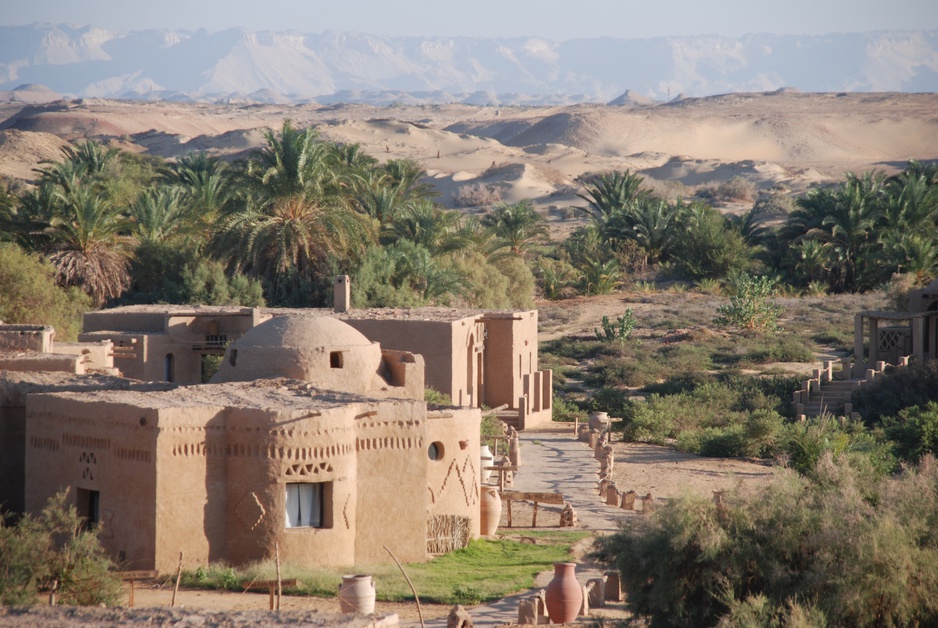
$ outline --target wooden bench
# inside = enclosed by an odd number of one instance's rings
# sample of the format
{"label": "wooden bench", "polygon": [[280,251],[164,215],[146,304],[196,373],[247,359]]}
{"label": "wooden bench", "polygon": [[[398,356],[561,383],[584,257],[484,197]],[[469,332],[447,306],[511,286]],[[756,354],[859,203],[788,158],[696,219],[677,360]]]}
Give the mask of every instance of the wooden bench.
{"label": "wooden bench", "polygon": [[556,492],[530,492],[507,490],[501,492],[501,497],[503,501],[507,501],[507,527],[512,528],[512,508],[511,504],[513,500],[522,500],[534,502],[532,521],[532,527],[537,527],[537,522],[538,504],[542,503],[558,505],[563,505],[564,501],[562,493]]}

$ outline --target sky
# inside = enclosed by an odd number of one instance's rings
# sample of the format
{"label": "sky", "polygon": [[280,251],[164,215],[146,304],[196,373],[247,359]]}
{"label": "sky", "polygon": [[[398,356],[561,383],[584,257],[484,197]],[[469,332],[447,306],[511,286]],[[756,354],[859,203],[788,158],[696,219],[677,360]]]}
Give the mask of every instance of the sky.
{"label": "sky", "polygon": [[663,36],[709,35],[737,36],[749,33],[808,34],[902,30],[938,29],[938,0],[324,0],[0,0],[0,25],[21,25],[36,22],[88,24],[118,31],[141,30],[150,28],[218,31],[233,27],[277,31],[292,30],[315,34],[329,29],[392,36],[463,36],[490,37],[538,36],[558,41],[588,37],[641,38]]}

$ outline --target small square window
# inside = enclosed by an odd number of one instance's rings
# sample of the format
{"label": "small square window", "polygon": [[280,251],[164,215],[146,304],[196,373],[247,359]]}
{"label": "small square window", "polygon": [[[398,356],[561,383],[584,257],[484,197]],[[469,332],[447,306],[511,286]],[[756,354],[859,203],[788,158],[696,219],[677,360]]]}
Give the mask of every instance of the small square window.
{"label": "small square window", "polygon": [[343,356],[342,352],[330,352],[330,367],[339,369],[343,368]]}
{"label": "small square window", "polygon": [[326,528],[331,527],[328,505],[331,495],[331,482],[327,483],[286,483],[286,515],[285,524],[287,528],[309,527],[314,528]]}

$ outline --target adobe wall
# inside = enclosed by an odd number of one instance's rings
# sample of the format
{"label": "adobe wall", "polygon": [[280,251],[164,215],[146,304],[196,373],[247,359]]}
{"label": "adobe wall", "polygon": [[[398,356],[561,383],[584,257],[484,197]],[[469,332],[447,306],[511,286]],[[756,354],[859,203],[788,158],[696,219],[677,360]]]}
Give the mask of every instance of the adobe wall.
{"label": "adobe wall", "polygon": [[225,504],[227,493],[226,459],[224,455],[224,416],[227,408],[221,406],[160,407],[145,428],[153,431],[156,442],[155,457],[151,465],[156,477],[154,554],[153,565],[138,568],[154,568],[164,573],[171,573],[178,563],[179,551],[183,552],[184,566],[195,566],[225,559],[227,528],[225,517]]}
{"label": "adobe wall", "polygon": [[27,512],[35,514],[42,510],[49,498],[65,488],[71,487],[68,497],[70,503],[78,505],[77,488],[100,493],[101,543],[114,558],[127,557],[122,564],[126,569],[147,569],[153,567],[155,559],[155,524],[157,520],[155,457],[155,411],[128,404],[99,401],[90,393],[31,394],[26,400],[25,504]]}
{"label": "adobe wall", "polygon": [[25,510],[25,407],[0,406],[0,512],[21,513]]}
{"label": "adobe wall", "polygon": [[377,404],[358,404],[355,418],[357,455],[358,459],[355,564],[364,564],[389,561],[389,557],[382,545],[387,545],[401,562],[421,562],[426,560],[427,480],[427,459],[426,405],[423,401],[393,400]]}
{"label": "adobe wall", "polygon": [[485,357],[486,379],[486,404],[492,408],[505,404],[514,409],[518,407],[518,399],[523,393],[523,376],[538,371],[537,356],[537,310],[514,312],[512,316],[488,316],[484,319],[488,334]]}
{"label": "adobe wall", "polygon": [[454,403],[458,403],[459,373],[454,371],[453,346],[458,343],[459,330],[468,326],[474,319],[470,318],[454,322],[413,320],[388,320],[344,318],[342,320],[365,335],[368,339],[380,343],[382,349],[406,351],[422,355],[426,366],[425,385],[438,391],[452,395]]}
{"label": "adobe wall", "polygon": [[48,353],[52,351],[53,341],[55,333],[53,327],[41,325],[17,324],[4,324],[0,320],[0,350],[21,351],[28,351],[40,353]]}
{"label": "adobe wall", "polygon": [[434,442],[442,449],[442,453],[437,460],[429,460],[427,470],[428,515],[453,515],[470,517],[470,538],[479,537],[480,520],[479,484],[480,480],[480,433],[481,411],[477,409],[461,408],[443,408],[427,412],[427,448]]}
{"label": "adobe wall", "polygon": [[[281,561],[294,564],[352,565],[355,561],[355,544],[357,463],[355,449],[354,406],[326,408],[297,418],[291,414],[232,408],[226,416],[228,492],[227,496],[228,560],[237,563],[274,558],[275,544],[279,542]],[[288,528],[286,524],[286,484],[294,482],[327,482],[325,528]]]}

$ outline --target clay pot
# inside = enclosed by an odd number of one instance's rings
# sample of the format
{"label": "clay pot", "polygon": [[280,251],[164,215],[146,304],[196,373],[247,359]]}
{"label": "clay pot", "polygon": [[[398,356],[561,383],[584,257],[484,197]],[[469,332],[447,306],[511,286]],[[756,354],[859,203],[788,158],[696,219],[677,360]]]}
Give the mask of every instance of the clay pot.
{"label": "clay pot", "polygon": [[481,503],[480,535],[490,536],[494,535],[499,524],[502,508],[502,503],[498,491],[495,487],[487,486],[481,486],[480,504]]}
{"label": "clay pot", "polygon": [[375,605],[375,584],[371,575],[343,575],[343,581],[339,588],[338,596],[342,613],[370,614],[374,613]]}
{"label": "clay pot", "polygon": [[588,423],[588,427],[592,430],[597,430],[601,431],[608,427],[609,421],[608,412],[594,411],[589,414]]}
{"label": "clay pot", "polygon": [[566,623],[574,621],[577,617],[583,603],[583,590],[576,578],[575,571],[576,563],[568,562],[554,562],[555,572],[554,577],[546,588],[546,604],[549,617],[552,623]]}
{"label": "clay pot", "polygon": [[484,444],[480,446],[480,454],[481,482],[485,483],[489,480],[493,472],[493,471],[484,469],[484,467],[488,467],[493,466],[494,460],[494,455],[488,445]]}

